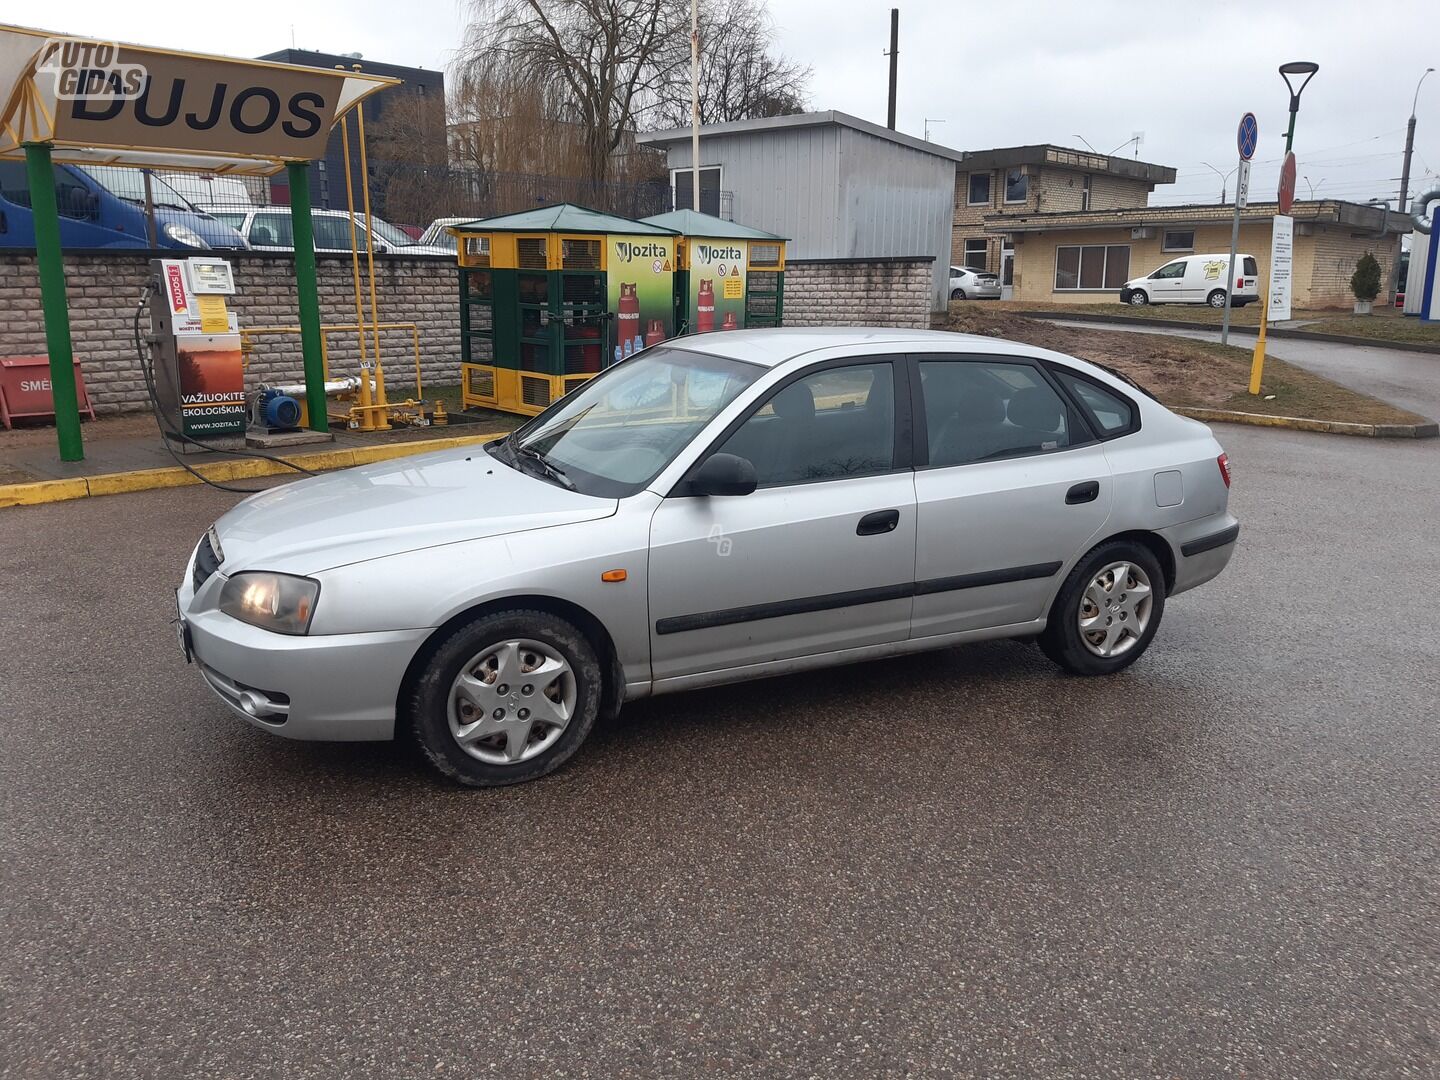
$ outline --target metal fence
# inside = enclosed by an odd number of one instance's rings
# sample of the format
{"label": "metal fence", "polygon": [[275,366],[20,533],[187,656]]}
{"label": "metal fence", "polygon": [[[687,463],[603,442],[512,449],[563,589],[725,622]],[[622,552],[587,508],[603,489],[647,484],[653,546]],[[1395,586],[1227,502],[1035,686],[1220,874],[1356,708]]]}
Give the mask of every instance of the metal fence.
{"label": "metal fence", "polygon": [[[111,166],[56,166],[55,179],[64,246],[72,248],[128,246],[140,247],[293,249],[289,188],[284,174],[269,178],[228,177]],[[585,179],[499,172],[371,159],[369,166],[375,249],[381,253],[420,244],[453,251],[453,239],[442,232],[442,224],[498,215],[567,201],[633,219],[669,211],[671,195],[667,180],[596,184]],[[309,171],[316,248],[320,251],[349,251],[351,216],[342,158],[338,166],[318,160]],[[23,163],[0,162],[0,196],[17,206],[28,207],[30,199]],[[360,246],[366,243],[360,176],[351,175]],[[34,246],[21,229],[0,232],[0,247]]]}

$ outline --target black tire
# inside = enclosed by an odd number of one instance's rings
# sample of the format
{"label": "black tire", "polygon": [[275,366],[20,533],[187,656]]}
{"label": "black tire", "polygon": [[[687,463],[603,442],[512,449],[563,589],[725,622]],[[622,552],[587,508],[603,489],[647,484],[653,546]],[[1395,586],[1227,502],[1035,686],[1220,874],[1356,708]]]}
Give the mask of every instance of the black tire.
{"label": "black tire", "polygon": [[[1102,543],[1080,559],[1065,580],[1052,606],[1045,631],[1039,637],[1041,650],[1054,662],[1069,673],[1088,676],[1112,674],[1133,664],[1148,648],[1161,623],[1164,610],[1166,584],[1162,568],[1152,552],[1142,544],[1121,540]],[[1144,632],[1134,645],[1118,656],[1102,657],[1091,651],[1082,639],[1078,622],[1080,605],[1085,589],[1095,575],[1109,564],[1121,560],[1132,562],[1141,568],[1151,583],[1152,595],[1150,618]]]}
{"label": "black tire", "polygon": [[[565,619],[537,610],[509,610],[481,616],[453,631],[434,648],[406,703],[408,726],[425,759],[441,774],[463,785],[478,787],[500,786],[536,779],[557,769],[579,749],[594,725],[602,695],[602,673],[594,648],[580,631]],[[511,639],[530,639],[556,650],[569,665],[577,685],[574,711],[555,743],[532,758],[510,765],[485,763],[465,752],[451,732],[449,721],[449,699],[452,686],[463,667],[490,644]]]}
{"label": "black tire", "polygon": [[1131,293],[1127,302],[1133,306],[1146,306],[1149,302],[1149,296],[1144,290],[1138,289]]}
{"label": "black tire", "polygon": [[1226,302],[1226,294],[1225,290],[1217,289],[1211,292],[1207,297],[1207,304],[1214,309],[1224,309]]}
{"label": "black tire", "polygon": [[966,295],[963,290],[958,288],[951,291],[950,298],[952,300],[966,300]]}

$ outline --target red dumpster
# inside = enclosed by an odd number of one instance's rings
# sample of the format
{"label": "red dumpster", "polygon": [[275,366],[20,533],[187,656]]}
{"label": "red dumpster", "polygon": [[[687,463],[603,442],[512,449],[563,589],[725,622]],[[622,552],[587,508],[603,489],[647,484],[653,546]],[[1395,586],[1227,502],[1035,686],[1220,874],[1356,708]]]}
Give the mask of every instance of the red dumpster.
{"label": "red dumpster", "polygon": [[[54,408],[48,358],[43,355],[0,359],[0,421],[7,429],[13,426],[12,419],[18,417],[54,416]],[[95,413],[77,360],[73,364],[79,410],[93,420]]]}

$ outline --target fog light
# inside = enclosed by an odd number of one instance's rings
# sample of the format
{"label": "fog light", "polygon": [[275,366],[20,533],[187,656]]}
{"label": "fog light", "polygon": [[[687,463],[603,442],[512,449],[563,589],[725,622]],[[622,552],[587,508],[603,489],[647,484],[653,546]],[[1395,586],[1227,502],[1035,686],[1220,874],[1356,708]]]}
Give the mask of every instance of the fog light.
{"label": "fog light", "polygon": [[239,702],[241,707],[247,714],[259,718],[262,714],[270,713],[269,703],[265,697],[255,691],[246,689],[239,694]]}

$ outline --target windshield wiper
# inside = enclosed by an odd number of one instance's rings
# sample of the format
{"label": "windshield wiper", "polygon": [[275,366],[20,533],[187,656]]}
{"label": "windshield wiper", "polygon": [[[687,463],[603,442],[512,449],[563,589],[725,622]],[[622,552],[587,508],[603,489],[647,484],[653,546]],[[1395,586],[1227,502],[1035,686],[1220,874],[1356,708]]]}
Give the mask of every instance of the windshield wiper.
{"label": "windshield wiper", "polygon": [[575,485],[561,469],[548,460],[542,452],[517,443],[515,448],[519,455],[538,464],[544,473],[569,490],[576,490]]}

